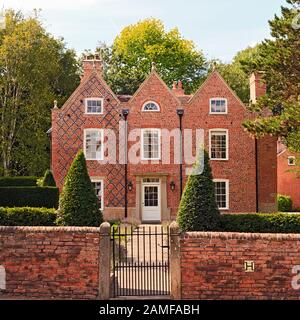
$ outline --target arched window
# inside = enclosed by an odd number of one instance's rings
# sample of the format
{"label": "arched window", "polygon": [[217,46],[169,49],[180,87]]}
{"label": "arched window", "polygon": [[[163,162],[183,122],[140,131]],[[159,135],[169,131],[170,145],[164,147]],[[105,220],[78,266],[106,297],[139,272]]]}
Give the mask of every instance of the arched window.
{"label": "arched window", "polygon": [[151,101],[148,101],[143,105],[142,110],[143,111],[152,111],[156,112],[160,111],[159,105],[155,102]]}

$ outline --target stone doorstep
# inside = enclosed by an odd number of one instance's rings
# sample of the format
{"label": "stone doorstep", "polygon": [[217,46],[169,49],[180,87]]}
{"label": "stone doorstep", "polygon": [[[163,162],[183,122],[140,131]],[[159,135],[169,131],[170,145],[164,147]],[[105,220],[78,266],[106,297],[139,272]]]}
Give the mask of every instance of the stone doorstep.
{"label": "stone doorstep", "polygon": [[108,299],[110,300],[172,300],[170,295],[163,295],[161,296],[120,296],[113,298]]}

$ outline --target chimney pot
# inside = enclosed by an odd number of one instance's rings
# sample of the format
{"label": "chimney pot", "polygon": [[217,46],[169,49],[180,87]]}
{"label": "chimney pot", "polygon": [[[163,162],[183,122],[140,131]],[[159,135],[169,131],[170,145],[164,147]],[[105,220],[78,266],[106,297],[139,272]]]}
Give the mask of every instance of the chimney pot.
{"label": "chimney pot", "polygon": [[89,54],[91,55],[86,55],[83,61],[83,75],[81,79],[82,80],[89,76],[91,73],[95,71],[96,72],[100,75],[102,74],[102,61],[99,54]]}

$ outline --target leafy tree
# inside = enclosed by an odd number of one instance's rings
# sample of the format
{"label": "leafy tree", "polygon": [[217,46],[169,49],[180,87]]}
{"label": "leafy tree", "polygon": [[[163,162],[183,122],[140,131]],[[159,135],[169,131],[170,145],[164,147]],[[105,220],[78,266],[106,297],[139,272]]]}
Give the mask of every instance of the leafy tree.
{"label": "leafy tree", "polygon": [[291,149],[295,151],[300,151],[300,88],[299,84],[300,74],[300,28],[299,30],[300,23],[299,10],[295,10],[300,7],[300,0],[287,0],[289,7],[282,7],[282,14],[280,17],[276,16],[273,20],[269,22],[271,30],[272,39],[263,41],[259,58],[254,66],[258,70],[264,70],[264,78],[267,83],[268,89],[268,93],[258,101],[257,105],[251,108],[260,113],[265,107],[272,111],[273,115],[268,117],[259,116],[255,121],[247,121],[244,125],[249,132],[257,136],[261,136],[268,134],[281,136],[284,143]]}
{"label": "leafy tree", "polygon": [[[180,204],[179,211],[177,218],[178,223],[182,231],[216,231],[219,225],[220,219],[220,214],[216,203],[214,185],[208,154],[205,150],[204,155],[204,161],[203,172],[199,174],[190,175],[184,190]],[[195,166],[199,166],[199,162]]]}
{"label": "leafy tree", "polygon": [[151,67],[151,63],[155,62],[159,73],[167,84],[170,86],[174,80],[182,80],[187,92],[193,91],[201,83],[206,67],[205,58],[201,51],[196,50],[195,45],[192,41],[184,39],[180,34],[177,27],[167,32],[164,27],[162,21],[152,18],[144,20],[132,25],[126,26],[115,39],[111,48],[102,43],[98,49],[103,58],[106,67],[105,70],[106,79],[115,92],[125,94],[133,94],[149,73]]}
{"label": "leafy tree", "polygon": [[44,30],[36,12],[35,16],[26,18],[19,12],[8,10],[5,16],[5,27],[0,30],[0,130],[1,159],[0,174],[7,175],[40,175],[48,168],[49,156],[49,141],[46,132],[51,125],[50,114],[54,99],[58,100],[59,104],[64,102],[79,83],[77,72],[78,67],[74,51],[67,50],[62,40],[54,38]]}
{"label": "leafy tree", "polygon": [[225,63],[217,63],[216,68],[230,86],[244,103],[249,103],[250,97],[249,76],[252,70],[254,64],[259,57],[260,45],[253,47],[249,47],[237,53],[232,62],[227,64]]}
{"label": "leafy tree", "polygon": [[56,187],[56,183],[52,173],[51,170],[47,169],[44,176],[42,181],[41,186],[51,186]]}
{"label": "leafy tree", "polygon": [[58,215],[57,223],[60,225],[75,226],[99,226],[102,221],[102,214],[99,208],[99,202],[89,176],[83,151],[79,151],[74,160],[70,168],[66,177],[62,192],[60,196]]}

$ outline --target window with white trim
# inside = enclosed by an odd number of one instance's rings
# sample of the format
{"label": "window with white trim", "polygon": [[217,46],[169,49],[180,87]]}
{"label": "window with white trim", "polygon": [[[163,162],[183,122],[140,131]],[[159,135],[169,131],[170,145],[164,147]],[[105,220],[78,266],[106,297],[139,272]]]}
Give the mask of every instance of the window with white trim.
{"label": "window with white trim", "polygon": [[296,157],[294,156],[289,156],[288,159],[288,165],[291,166],[295,166],[296,164]]}
{"label": "window with white trim", "polygon": [[227,99],[223,98],[211,98],[210,101],[210,114],[227,114]]}
{"label": "window with white trim", "polygon": [[88,114],[103,114],[103,98],[86,98],[85,101],[85,112]]}
{"label": "window with white trim", "polygon": [[222,210],[228,210],[229,208],[229,181],[227,180],[216,179],[215,181],[214,179],[215,193],[216,201],[219,209]]}
{"label": "window with white trim", "polygon": [[104,187],[103,180],[101,179],[94,179],[92,178],[91,180],[96,194],[98,198],[99,202],[99,207],[102,211],[103,210],[104,202]]}
{"label": "window with white trim", "polygon": [[149,101],[145,103],[142,108],[142,111],[153,111],[157,112],[160,111],[160,108],[158,104],[157,103],[152,101]]}
{"label": "window with white trim", "polygon": [[224,129],[213,129],[209,131],[210,155],[210,159],[213,160],[228,160],[228,130]]}
{"label": "window with white trim", "polygon": [[159,160],[160,158],[160,129],[142,129],[142,135],[141,139],[142,145],[142,160]]}
{"label": "window with white trim", "polygon": [[87,160],[103,160],[103,155],[104,151],[103,146],[103,141],[104,137],[103,133],[103,129],[85,129],[84,132],[84,151],[86,159]]}

